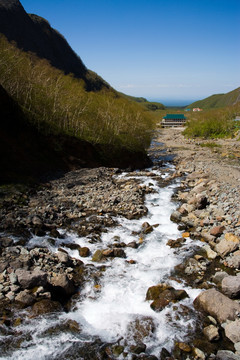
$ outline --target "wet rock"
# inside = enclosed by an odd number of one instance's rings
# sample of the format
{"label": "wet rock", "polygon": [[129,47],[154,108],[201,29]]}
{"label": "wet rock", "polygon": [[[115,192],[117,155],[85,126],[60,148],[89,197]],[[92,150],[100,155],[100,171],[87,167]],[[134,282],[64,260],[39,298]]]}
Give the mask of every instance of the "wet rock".
{"label": "wet rock", "polygon": [[218,350],[217,354],[216,355],[215,360],[240,360],[240,356],[235,354],[231,351],[223,350]]}
{"label": "wet rock", "polygon": [[37,269],[35,269],[32,271],[28,271],[24,269],[17,269],[15,273],[17,277],[19,283],[23,289],[29,289],[38,286],[46,286],[47,282],[47,273]]}
{"label": "wet rock", "polygon": [[153,231],[153,227],[147,222],[144,222],[142,225],[142,233],[144,234],[148,234],[152,232]]}
{"label": "wet rock", "polygon": [[222,292],[226,295],[231,298],[235,298],[239,296],[240,294],[240,274],[236,275],[238,276],[228,276],[223,278],[222,283]]}
{"label": "wet rock", "polygon": [[62,311],[62,307],[60,303],[59,302],[46,299],[42,299],[44,300],[39,301],[34,304],[32,308],[31,315],[32,317],[36,317],[40,315],[43,315],[49,313],[58,312]]}
{"label": "wet rock", "polygon": [[50,279],[50,283],[53,287],[53,291],[56,293],[60,292],[64,294],[64,293],[68,296],[70,296],[74,294],[76,290],[73,283],[68,277],[66,274],[56,274],[58,275],[54,276]]}
{"label": "wet rock", "polygon": [[210,325],[206,327],[203,330],[203,332],[205,336],[210,342],[219,340],[220,337],[219,334],[217,327],[213,325]]}
{"label": "wet rock", "polygon": [[137,249],[139,245],[134,241],[129,243],[128,242],[127,247],[128,247],[132,248]]}
{"label": "wet rock", "polygon": [[1,237],[0,240],[0,247],[4,247],[5,248],[11,246],[12,246],[13,242],[14,241],[10,238],[6,237]]}
{"label": "wet rock", "polygon": [[19,292],[15,298],[15,302],[16,301],[20,303],[25,306],[29,306],[33,304],[36,300],[34,296],[31,294],[30,294],[28,290],[24,290],[24,291]]}
{"label": "wet rock", "polygon": [[61,238],[61,235],[57,229],[51,229],[50,234],[51,237],[56,238]]}
{"label": "wet rock", "polygon": [[130,322],[130,323],[127,330],[128,332],[128,336],[133,339],[137,342],[141,342],[147,337],[151,336],[154,332],[155,331],[155,327],[154,320],[150,317],[143,316],[139,316],[138,318]]}
{"label": "wet rock", "polygon": [[100,262],[104,257],[102,250],[98,250],[93,254],[92,259],[92,261],[95,262]]}
{"label": "wet rock", "polygon": [[83,247],[79,249],[79,255],[82,257],[88,257],[90,255],[90,251],[88,247]]}
{"label": "wet rock", "polygon": [[175,240],[170,239],[169,241],[168,239],[167,245],[171,247],[172,248],[179,248],[183,246],[184,242],[186,242],[186,239],[182,237],[183,238],[179,238]]}
{"label": "wet rock", "polygon": [[135,354],[137,354],[144,353],[146,349],[146,345],[144,343],[140,342],[135,345],[131,345],[130,348],[131,352]]}
{"label": "wet rock", "polygon": [[170,300],[162,298],[158,299],[157,299],[152,302],[150,306],[154,311],[158,312],[162,311],[165,307],[169,305],[170,301]]}
{"label": "wet rock", "polygon": [[181,221],[182,217],[182,215],[177,211],[175,211],[171,214],[170,219],[171,221],[176,222],[177,222],[177,223]]}
{"label": "wet rock", "polygon": [[214,289],[210,289],[202,292],[194,301],[194,307],[203,311],[217,319],[219,323],[223,323],[227,320],[235,320],[236,316],[240,313],[240,305],[218,291]]}
{"label": "wet rock", "polygon": [[61,250],[62,251],[58,251],[56,255],[58,259],[59,262],[65,264],[70,264],[71,262],[71,260],[69,256],[66,252]]}

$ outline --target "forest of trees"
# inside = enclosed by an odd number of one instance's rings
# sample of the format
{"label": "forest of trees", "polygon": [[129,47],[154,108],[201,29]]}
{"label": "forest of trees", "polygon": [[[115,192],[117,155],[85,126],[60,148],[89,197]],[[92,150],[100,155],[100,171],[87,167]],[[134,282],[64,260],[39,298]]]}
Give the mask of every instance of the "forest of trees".
{"label": "forest of trees", "polygon": [[154,121],[150,113],[142,108],[139,104],[129,101],[118,94],[113,90],[102,90],[98,92],[87,92],[83,81],[68,75],[50,65],[47,60],[39,59],[36,55],[19,50],[13,43],[9,43],[5,37],[1,34],[0,39],[0,83],[21,107],[30,122],[34,123],[38,130],[45,134],[67,134],[97,144],[111,144],[117,147],[122,147],[132,151],[143,151],[149,145],[151,138],[151,131],[154,127]]}

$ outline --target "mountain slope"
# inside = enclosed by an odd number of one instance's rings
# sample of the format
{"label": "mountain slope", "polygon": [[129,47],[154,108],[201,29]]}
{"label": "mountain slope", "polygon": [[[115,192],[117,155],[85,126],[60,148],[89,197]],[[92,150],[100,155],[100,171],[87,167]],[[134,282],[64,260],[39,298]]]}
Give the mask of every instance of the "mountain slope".
{"label": "mountain slope", "polygon": [[208,109],[217,108],[234,105],[239,102],[240,102],[240,87],[228,93],[224,94],[216,94],[206,98],[202,100],[197,101],[188,106],[188,108],[196,108],[198,107],[204,109]]}
{"label": "mountain slope", "polygon": [[51,64],[53,66],[63,71],[67,74],[72,73],[75,77],[83,79],[85,82],[87,90],[95,91],[111,87],[103,79],[94,73],[88,70],[81,60],[71,48],[62,35],[51,27],[49,23],[44,19],[36,15],[30,14],[32,15],[27,14],[19,0],[0,0],[0,33],[3,33],[9,41],[15,41],[18,47],[26,51],[34,52],[38,57],[47,59]]}

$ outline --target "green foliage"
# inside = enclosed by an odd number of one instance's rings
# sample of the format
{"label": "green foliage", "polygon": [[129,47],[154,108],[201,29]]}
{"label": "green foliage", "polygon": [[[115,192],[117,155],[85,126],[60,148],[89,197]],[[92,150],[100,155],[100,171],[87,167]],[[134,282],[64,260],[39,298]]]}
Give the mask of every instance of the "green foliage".
{"label": "green foliage", "polygon": [[235,130],[235,123],[233,120],[240,111],[240,104],[233,106],[224,108],[216,110],[210,110],[205,112],[197,113],[193,113],[191,116],[193,117],[187,122],[187,126],[184,132],[185,135],[192,137],[214,138],[227,137],[233,137]]}
{"label": "green foliage", "polygon": [[118,94],[126,99],[131,100],[129,101],[140,103],[143,108],[150,111],[163,110],[165,109],[165,107],[162,103],[156,102],[150,102],[146,99],[142,97],[136,97],[124,94],[125,93],[118,92]]}
{"label": "green foliage", "polygon": [[208,109],[219,108],[233,105],[240,101],[240,88],[238,88],[226,94],[216,94],[206,98],[202,100],[197,101],[188,106],[188,108],[197,108]]}
{"label": "green foliage", "polygon": [[210,142],[206,143],[202,143],[201,142],[200,147],[206,147],[210,148],[221,147],[221,145],[217,144],[214,142]]}
{"label": "green foliage", "polygon": [[[154,126],[154,121],[150,114],[138,104],[118,96],[114,90],[107,90],[99,92],[86,92],[83,81],[77,79],[70,75],[66,75],[49,64],[46,60],[37,58],[34,54],[27,53],[20,50],[13,44],[8,42],[4,36],[0,36],[0,83],[19,104],[28,118],[43,133],[68,134],[94,143],[105,144],[110,144],[134,151],[138,150],[143,151],[149,145],[151,138],[151,131]],[[90,77],[95,78],[93,71]]]}

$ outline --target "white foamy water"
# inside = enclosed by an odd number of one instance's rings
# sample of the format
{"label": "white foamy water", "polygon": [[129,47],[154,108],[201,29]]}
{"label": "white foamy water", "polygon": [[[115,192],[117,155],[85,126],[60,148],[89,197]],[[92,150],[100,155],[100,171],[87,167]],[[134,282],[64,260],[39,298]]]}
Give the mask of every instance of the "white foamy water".
{"label": "white foamy water", "polygon": [[[141,178],[142,183],[148,184],[152,183],[156,193],[147,195],[145,204],[149,210],[147,216],[138,220],[128,220],[124,218],[117,218],[119,226],[109,229],[107,233],[103,233],[101,237],[102,242],[95,244],[90,244],[87,238],[81,238],[72,233],[68,234],[68,242],[77,243],[81,246],[88,246],[93,254],[98,249],[106,249],[108,245],[112,244],[114,236],[120,237],[120,242],[128,243],[134,241],[139,241],[139,236],[131,233],[140,231],[142,223],[146,221],[151,225],[157,225],[152,233],[145,236],[143,241],[137,249],[125,247],[126,258],[114,258],[104,263],[107,267],[99,282],[98,292],[92,279],[87,282],[85,288],[81,289],[82,299],[71,312],[27,321],[16,329],[20,332],[28,334],[27,339],[21,343],[20,349],[15,349],[12,355],[0,359],[56,359],[61,353],[75,342],[83,342],[98,337],[107,342],[115,342],[121,338],[127,339],[129,344],[133,341],[134,333],[131,325],[137,319],[142,320],[150,318],[156,330],[141,340],[147,345],[147,353],[159,355],[162,347],[171,348],[175,339],[183,341],[190,328],[193,324],[193,320],[174,320],[174,312],[171,304],[160,312],[154,312],[150,307],[151,302],[145,300],[147,289],[152,286],[165,281],[177,289],[185,289],[190,297],[174,305],[178,307],[182,304],[191,307],[192,300],[198,295],[199,291],[191,289],[168,278],[174,266],[182,261],[182,255],[175,255],[174,250],[165,244],[170,239],[175,239],[181,236],[176,224],[170,221],[170,215],[176,207],[175,203],[171,201],[171,197],[177,184],[170,185],[164,188],[159,187],[155,179]],[[65,331],[50,335],[44,335],[48,329],[57,325],[67,319],[71,319],[77,321],[83,331],[78,335]],[[81,258],[86,264],[93,264],[99,267],[103,264],[94,263],[88,258]],[[78,251],[69,251],[70,255],[79,258]],[[192,240],[188,239],[185,247],[191,247]],[[128,263],[129,260],[135,260],[135,264]],[[33,238],[32,243],[38,240]],[[124,344],[124,339],[119,342]]]}

